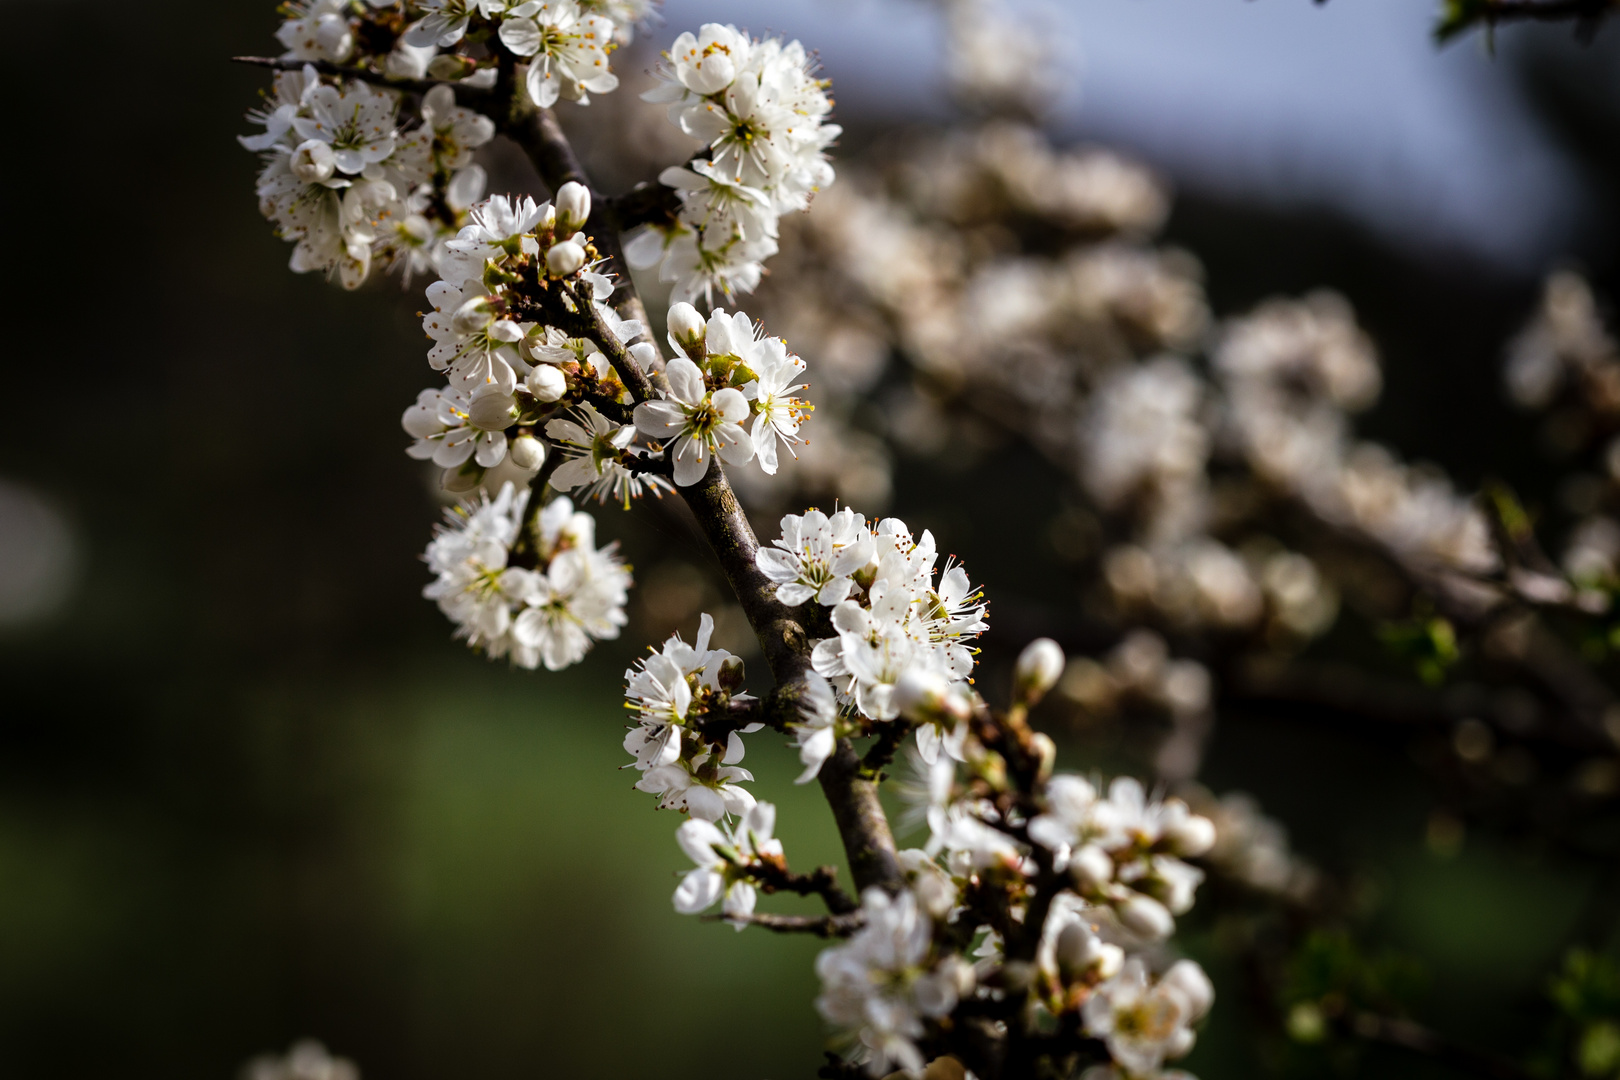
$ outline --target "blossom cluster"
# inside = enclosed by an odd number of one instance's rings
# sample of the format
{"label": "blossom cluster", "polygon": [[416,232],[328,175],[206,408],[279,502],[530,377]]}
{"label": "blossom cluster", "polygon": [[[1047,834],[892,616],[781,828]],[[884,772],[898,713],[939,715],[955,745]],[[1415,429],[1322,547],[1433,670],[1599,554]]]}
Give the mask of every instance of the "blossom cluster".
{"label": "blossom cluster", "polygon": [[279,236],[295,244],[290,266],[294,272],[323,272],[352,290],[365,281],[375,263],[400,266],[407,276],[430,268],[467,208],[482,195],[486,175],[473,161],[474,151],[495,135],[490,119],[456,104],[454,89],[442,84],[421,97],[414,124],[400,120],[400,94],[356,80],[325,79],[308,64],[300,70],[277,73],[269,102],[248,118],[264,126],[263,133],[239,138],[244,147],[260,153],[264,162],[256,187],[262,213],[275,224]]}
{"label": "blossom cluster", "polygon": [[600,549],[595,544],[595,522],[589,515],[575,510],[567,497],[557,497],[532,517],[526,516],[530,494],[508,483],[493,500],[486,495],[453,507],[423,556],[436,579],[423,590],[457,626],[457,634],[493,658],[509,657],[517,667],[559,670],[580,660],[596,641],[615,639],[626,621],[624,609],[631,577],[612,544]]}
{"label": "blossom cluster", "polygon": [[967,729],[968,681],[976,660],[969,643],[986,629],[987,605],[962,566],[949,559],[939,572],[936,542],[927,529],[917,538],[901,520],[887,517],[869,526],[864,516],[846,507],[829,516],[818,509],[781,519],[782,536],[756,554],[756,566],[776,586],[776,599],[791,608],[812,602],[828,609],[835,636],[816,641],[812,654],[813,680],[798,727],[801,758],[807,770],[801,781],[813,777],[830,751],[843,709],[867,724],[893,723],[903,710],[921,704],[929,719],[915,728],[919,750],[931,761],[942,751],[959,758]]}
{"label": "blossom cluster", "polygon": [[[280,59],[303,67],[278,73],[265,104],[248,116],[265,131],[239,139],[245,148],[262,154],[264,164],[256,185],[262,213],[295,248],[290,265],[295,272],[322,272],[351,289],[365,281],[374,265],[399,266],[407,276],[440,267],[445,245],[465,222],[469,208],[484,194],[486,174],[473,155],[496,134],[495,120],[465,104],[487,96],[496,83],[501,55],[479,43],[493,35],[514,63],[533,105],[546,108],[562,98],[588,105],[590,93],[605,93],[618,85],[607,58],[652,11],[652,0],[293,0],[276,35],[285,50]],[[437,82],[424,93],[402,89],[411,80]],[[344,74],[320,75],[315,64],[336,65]]]}
{"label": "blossom cluster", "polygon": [[780,216],[807,208],[812,195],[834,179],[825,151],[841,130],[826,120],[832,108],[828,82],[814,76],[812,63],[801,43],[772,38],[757,41],[732,26],[712,23],[678,37],[656,72],[662,84],[643,95],[645,101],[667,104],[671,121],[708,148],[685,166],[671,166],[660,173],[660,182],[675,191],[680,207],[672,221],[651,225],[627,244],[627,257],[637,268],[659,266],[661,279],[674,283],[674,298],[689,301],[751,292],[761,279],[763,261],[777,252]]}
{"label": "blossom cluster", "polygon": [[[689,645],[676,633],[662,647],[625,672],[627,703],[637,718],[622,744],[634,760],[629,764],[642,774],[635,789],[659,795],[658,807],[690,814],[693,819],[712,822],[749,812],[756,804],[753,795],[739,785],[754,778],[737,764],[745,755],[741,735],[761,729],[757,720],[727,728],[723,722],[734,709],[744,709],[755,699],[742,690],[745,669],[741,660],[724,649],[710,649],[714,620],[705,612],[694,644]],[[723,723],[720,729],[704,727],[704,721]]]}
{"label": "blossom cluster", "polygon": [[[1209,853],[1217,840],[1214,824],[1178,799],[1151,797],[1136,780],[1118,777],[1105,789],[1076,775],[1047,776],[1038,787],[1038,813],[1028,816],[984,796],[998,787],[996,758],[969,733],[961,757],[913,755],[921,776],[908,795],[929,822],[928,846],[899,853],[908,886],[897,898],[873,889],[862,895],[863,930],[817,959],[823,990],[817,1008],[843,1035],[874,1077],[898,1068],[916,1074],[929,1060],[923,1048],[938,1041],[938,1022],[963,1000],[1000,1001],[1019,991],[1030,994],[1029,1008],[1048,1015],[1076,1014],[1086,1034],[1102,1042],[1120,1075],[1149,1078],[1193,1047],[1195,1026],[1213,1002],[1213,989],[1197,963],[1181,959],[1155,973],[1158,944],[1174,930],[1174,916],[1190,908],[1203,872],[1183,860]],[[1049,642],[1036,642],[1020,657],[1020,684],[1043,692],[1062,667],[1062,654]],[[1039,928],[1027,927],[1032,881],[1043,866],[1059,881]],[[921,722],[929,710],[920,704],[909,711]],[[1008,937],[1022,935],[1015,954]],[[1004,902],[1012,919],[997,918]]]}

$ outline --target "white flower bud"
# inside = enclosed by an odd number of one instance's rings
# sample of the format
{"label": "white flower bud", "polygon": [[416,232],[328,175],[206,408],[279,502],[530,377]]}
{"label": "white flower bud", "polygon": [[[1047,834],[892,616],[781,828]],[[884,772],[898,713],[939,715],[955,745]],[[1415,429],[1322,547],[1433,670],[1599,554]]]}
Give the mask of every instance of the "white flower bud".
{"label": "white flower bud", "polygon": [[441,480],[441,484],[444,490],[454,493],[463,493],[472,491],[481,483],[484,470],[475,468],[464,472],[461,467],[445,469]]}
{"label": "white flower bud", "polygon": [[1124,950],[1120,946],[1111,944],[1102,944],[1098,946],[1097,955],[1093,963],[1092,972],[1098,980],[1105,980],[1114,977],[1122,968],[1124,961]]}
{"label": "white flower bud", "polygon": [[586,253],[580,245],[570,240],[553,245],[547,253],[546,260],[548,269],[555,277],[566,277],[578,271],[585,265]]}
{"label": "white flower bud", "polygon": [[579,229],[585,224],[590,214],[592,202],[590,190],[582,184],[571,181],[562,185],[556,193],[554,202],[557,218],[557,227],[562,232],[570,234]]}
{"label": "white flower bud", "polygon": [[313,184],[320,183],[330,178],[335,170],[335,154],[330,145],[318,139],[310,139],[299,145],[290,157],[289,168],[298,179],[306,183]]}
{"label": "white flower bud", "polygon": [[532,395],[541,402],[556,402],[567,392],[566,378],[560,368],[543,363],[536,366],[527,377],[525,385]]}
{"label": "white flower bud", "polygon": [[1078,922],[1071,922],[1065,926],[1059,934],[1055,947],[1055,955],[1058,963],[1065,972],[1077,974],[1086,972],[1096,958],[1102,944],[1088,927]]}
{"label": "white flower bud", "polygon": [[1215,824],[1206,817],[1190,814],[1179,820],[1168,824],[1163,833],[1163,838],[1175,853],[1183,856],[1194,857],[1207,853],[1214,845],[1217,837]]}
{"label": "white flower bud", "polygon": [[1174,920],[1168,909],[1156,900],[1140,893],[1132,892],[1127,899],[1115,905],[1115,912],[1121,924],[1127,929],[1141,937],[1151,940],[1164,940],[1174,931]]}
{"label": "white flower bud", "polygon": [[510,442],[508,452],[509,458],[516,467],[525,470],[535,470],[543,465],[546,458],[546,448],[544,443],[530,435],[522,435]]}
{"label": "white flower bud", "polygon": [[680,302],[673,305],[669,310],[667,320],[669,333],[674,340],[684,348],[690,349],[702,344],[706,333],[706,323],[704,319],[690,303]]}
{"label": "white flower bud", "polygon": [[1037,702],[1055,685],[1062,674],[1065,666],[1065,657],[1060,645],[1048,638],[1041,638],[1029,643],[1018,657],[1015,672],[1016,691],[1020,699],[1030,704]]}
{"label": "white flower bud", "polygon": [[1182,959],[1172,965],[1160,979],[1160,984],[1173,988],[1186,1004],[1190,1020],[1195,1021],[1207,1014],[1214,1002],[1215,994],[1213,985],[1201,966],[1192,960]]}
{"label": "white flower bud", "polygon": [[1101,847],[1095,844],[1085,844],[1071,854],[1068,869],[1077,886],[1083,894],[1096,892],[1113,880],[1114,872],[1114,862]]}
{"label": "white flower bud", "polygon": [[1196,1035],[1191,1029],[1181,1028],[1172,1033],[1165,1045],[1165,1057],[1171,1059],[1175,1059],[1183,1057],[1190,1052],[1196,1041]]}
{"label": "white flower bud", "polygon": [[969,712],[967,702],[944,675],[936,671],[914,667],[904,672],[894,686],[891,700],[896,709],[905,717],[915,723],[943,723],[953,725],[966,718]]}
{"label": "white flower bud", "polygon": [[466,335],[475,334],[489,326],[494,319],[494,314],[491,298],[487,296],[476,296],[469,299],[459,306],[451,318],[451,328],[453,332]]}

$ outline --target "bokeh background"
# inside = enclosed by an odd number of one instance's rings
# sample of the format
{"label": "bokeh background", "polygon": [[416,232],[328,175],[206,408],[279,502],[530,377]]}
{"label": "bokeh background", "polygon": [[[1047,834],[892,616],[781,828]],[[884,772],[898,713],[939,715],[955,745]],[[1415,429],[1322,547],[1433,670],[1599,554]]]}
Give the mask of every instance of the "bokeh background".
{"label": "bokeh background", "polygon": [[[314,1035],[378,1080],[537,1076],[812,1076],[824,1039],[811,1003],[816,944],[676,918],[674,820],[631,791],[622,764],[619,672],[712,586],[703,552],[674,509],[600,518],[647,584],[627,634],[564,675],[510,671],[467,654],[426,600],[418,555],[439,512],[431,477],[405,458],[397,414],[423,384],[417,294],[381,280],[355,296],[285,270],[287,252],[254,210],[254,159],[233,142],[265,77],[225,58],[273,49],[273,5],[6,3],[11,146],[5,171],[15,318],[6,348],[16,398],[0,436],[0,1069],[17,1077],[230,1077],[246,1057]],[[1267,295],[1330,286],[1349,296],[1383,352],[1387,390],[1363,431],[1446,467],[1464,488],[1496,475],[1530,491],[1545,486],[1533,425],[1502,402],[1501,347],[1531,310],[1546,270],[1574,264],[1613,296],[1620,183],[1620,55],[1614,30],[1583,46],[1560,27],[1504,31],[1493,55],[1472,39],[1438,50],[1428,39],[1430,5],[1409,0],[1088,0],[1022,9],[1058,44],[1067,88],[1051,124],[1059,139],[1108,142],[1159,166],[1178,188],[1167,239],[1199,254],[1216,315],[1239,313]],[[1509,1044],[1534,1038],[1544,977],[1585,920],[1601,922],[1613,895],[1597,868],[1488,833],[1437,848],[1424,842],[1434,795],[1402,732],[1353,730],[1328,717],[1223,711],[1203,777],[1212,788],[1254,791],[1311,860],[1360,882],[1372,926],[1424,967],[1426,1016],[1462,1037]],[[820,53],[853,148],[911,124],[948,122],[937,21],[926,4],[903,0],[676,1],[652,41],[712,19],[798,36]],[[1010,448],[967,477],[902,465],[890,510],[940,534],[992,596],[991,682],[1020,638],[1020,613],[1061,611],[1075,591],[1042,541],[999,529],[996,499],[1052,502],[1057,479]],[[793,787],[793,752],[756,737],[748,758],[796,865],[838,858],[817,789]],[[1259,1059],[1238,993],[1225,997],[1188,1068],[1210,1080],[1253,1074]],[[1401,1059],[1373,1056],[1365,1075],[1434,1075]],[[573,107],[564,120],[589,143],[592,112]],[[1209,934],[1188,940],[1224,976]]]}

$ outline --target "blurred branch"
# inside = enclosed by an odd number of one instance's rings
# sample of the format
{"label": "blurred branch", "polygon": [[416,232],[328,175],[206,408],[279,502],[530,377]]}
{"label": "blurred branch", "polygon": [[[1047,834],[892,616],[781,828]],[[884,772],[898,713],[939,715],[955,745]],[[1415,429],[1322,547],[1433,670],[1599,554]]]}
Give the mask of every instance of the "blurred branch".
{"label": "blurred branch", "polygon": [[1493,1080],[1532,1080],[1532,1074],[1514,1061],[1477,1051],[1460,1045],[1426,1027],[1407,1019],[1384,1016],[1369,1012],[1356,1012],[1341,1021],[1338,1026],[1347,1033],[1368,1042],[1399,1048],[1456,1069]]}
{"label": "blurred branch", "polygon": [[848,937],[864,925],[864,916],[857,911],[849,914],[814,917],[761,913],[727,916],[718,912],[702,916],[703,921],[716,922],[725,921],[755,925],[780,933],[807,933],[823,938]]}
{"label": "blurred branch", "polygon": [[1603,20],[1620,8],[1620,0],[1446,0],[1443,13],[1435,29],[1436,40],[1442,44],[1477,26],[1483,26],[1489,31],[1499,24],[1519,22],[1549,22],[1572,21],[1578,23],[1578,31],[1587,41]]}
{"label": "blurred branch", "polygon": [[646,224],[673,224],[681,203],[675,190],[662,184],[642,182],[628,192],[608,199],[610,209],[621,230],[627,231]]}

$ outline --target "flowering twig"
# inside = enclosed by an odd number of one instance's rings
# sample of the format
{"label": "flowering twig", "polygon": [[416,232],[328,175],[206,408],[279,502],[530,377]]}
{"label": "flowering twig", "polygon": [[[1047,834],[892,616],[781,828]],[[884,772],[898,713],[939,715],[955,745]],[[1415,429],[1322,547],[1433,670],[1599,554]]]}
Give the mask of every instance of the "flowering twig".
{"label": "flowering twig", "polygon": [[[760,544],[717,460],[697,484],[680,488],[757,638],[777,685],[766,701],[766,717],[775,724],[795,715],[803,678],[809,670],[810,640],[794,613],[775,598],[776,587],[755,564]],[[900,888],[901,879],[892,833],[872,780],[862,775],[860,758],[848,740],[841,740],[818,777],[834,814],[857,887]],[[590,187],[589,178],[551,109],[539,109],[527,117],[508,121],[501,128],[525,150],[544,181],[555,190],[572,181]],[[593,197],[589,229],[612,269],[620,273],[621,287],[614,294],[617,309],[624,318],[645,319],[645,312],[629,275],[615,226],[606,219],[608,200]],[[654,397],[652,381],[592,311],[598,342],[638,402]]]}

